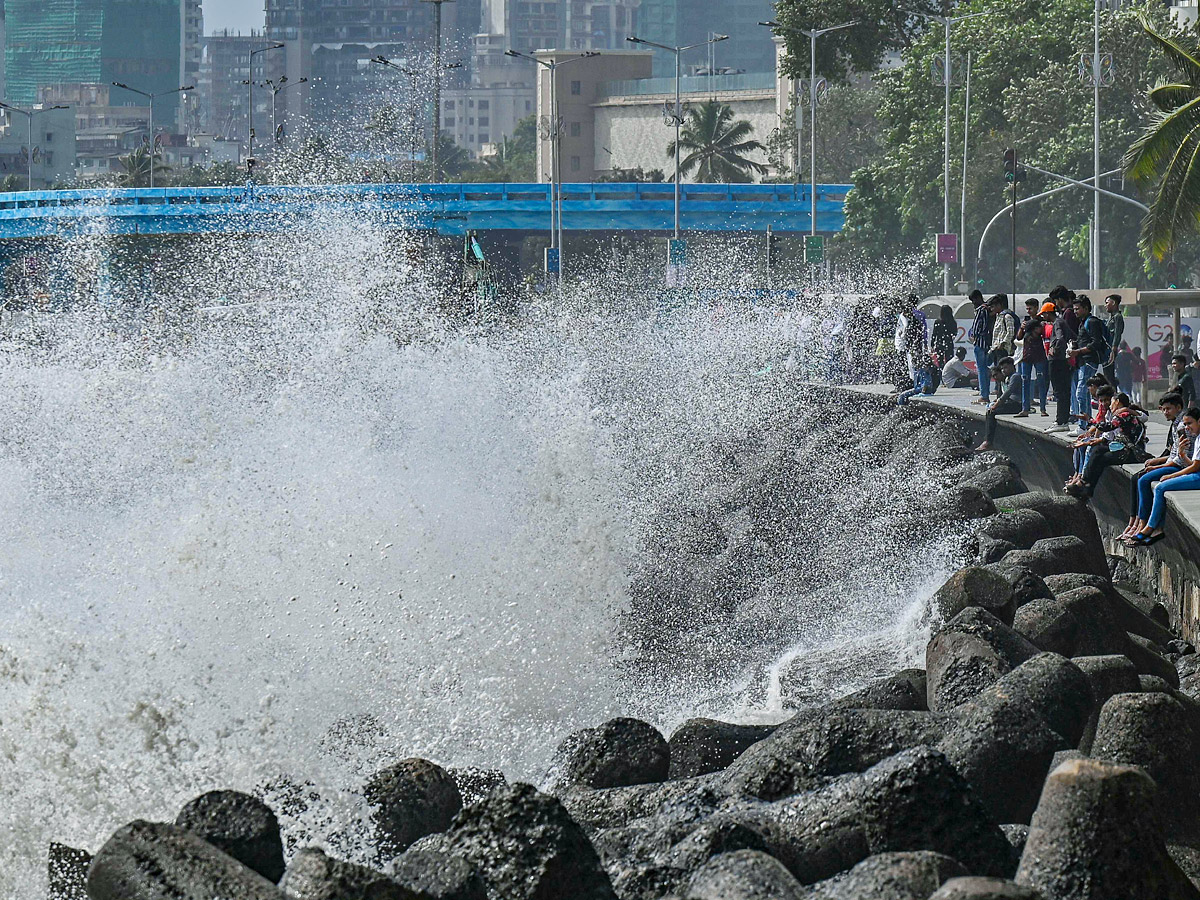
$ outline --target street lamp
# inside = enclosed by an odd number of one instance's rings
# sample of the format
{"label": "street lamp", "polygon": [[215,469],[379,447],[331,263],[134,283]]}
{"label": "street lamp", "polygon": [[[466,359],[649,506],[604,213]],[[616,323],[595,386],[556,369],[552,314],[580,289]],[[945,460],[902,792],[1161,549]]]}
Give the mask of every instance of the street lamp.
{"label": "street lamp", "polygon": [[70,108],[63,105],[57,105],[38,109],[26,110],[0,101],[0,108],[26,116],[28,125],[28,135],[27,170],[28,190],[33,191],[32,173],[33,169],[33,157],[34,153],[32,125],[34,116],[41,113],[53,110],[61,110]]}
{"label": "street lamp", "polygon": [[630,36],[625,39],[631,43],[649,46],[675,54],[675,107],[671,118],[675,129],[674,214],[674,238],[677,242],[680,238],[680,210],[681,204],[680,169],[680,129],[683,120],[680,85],[681,71],[680,57],[684,51],[726,40],[730,37],[722,34],[714,34],[704,42],[678,47],[668,46],[634,36]]}
{"label": "street lamp", "polygon": [[817,207],[816,136],[818,91],[816,69],[816,40],[826,34],[851,27],[858,24],[857,20],[826,28],[810,30],[783,25],[773,20],[763,24],[776,30],[800,34],[810,38],[810,83],[809,87],[810,113],[810,181],[811,185],[810,208],[810,234],[815,237],[817,230]]}
{"label": "street lamp", "polygon": [[247,147],[248,158],[252,159],[254,155],[254,138],[255,134],[253,124],[254,107],[253,102],[254,72],[254,59],[255,55],[277,49],[283,49],[287,46],[281,42],[273,42],[265,46],[251,50],[249,56],[248,78],[245,83],[248,87],[248,136]]}
{"label": "street lamp", "polygon": [[560,156],[560,127],[556,81],[557,69],[572,62],[601,56],[598,51],[588,51],[566,59],[545,59],[510,49],[504,52],[506,56],[529,60],[547,69],[549,73],[550,119],[547,137],[551,144],[551,182],[550,189],[551,211],[551,249],[557,248],[559,253],[558,266],[558,280],[561,285],[563,275],[562,254],[563,235]]}
{"label": "street lamp", "polygon": [[270,89],[272,94],[271,118],[273,138],[273,145],[278,145],[278,130],[276,122],[277,100],[278,95],[289,87],[293,87],[307,83],[308,77],[303,77],[295,82],[290,82],[286,73],[276,82],[270,79],[265,80],[264,85]]}
{"label": "street lamp", "polygon": [[139,95],[149,99],[149,120],[148,124],[149,140],[149,187],[154,188],[154,163],[155,147],[154,124],[154,104],[156,97],[163,96],[194,90],[194,85],[186,86],[163,92],[148,92],[132,87],[125,83],[113,82],[112,85]]}
{"label": "street lamp", "polygon": [[434,126],[432,136],[432,148],[433,182],[441,182],[440,171],[440,158],[438,140],[440,135],[441,113],[441,79],[442,73],[441,54],[442,4],[454,0],[421,0],[435,5],[435,53],[434,57],[435,75],[434,98]]}
{"label": "street lamp", "polygon": [[[949,234],[950,148],[950,98],[952,82],[951,29],[955,23],[982,16],[991,15],[991,12],[979,12],[960,16],[939,16],[924,14],[917,14],[927,19],[942,22],[944,26],[944,54],[943,65],[944,87],[944,201],[943,234]],[[943,295],[949,295],[949,262],[943,262]]]}
{"label": "street lamp", "polygon": [[[410,101],[412,128],[410,159],[410,182],[416,183],[416,136],[417,132],[416,119],[417,78],[424,73],[419,70],[397,65],[380,54],[369,61],[400,72],[410,77]],[[434,102],[432,127],[435,147],[433,153],[435,162],[434,181],[438,181],[436,144],[440,129],[440,99]],[[463,68],[463,62],[442,65],[438,74],[438,82],[440,85],[440,72]]]}

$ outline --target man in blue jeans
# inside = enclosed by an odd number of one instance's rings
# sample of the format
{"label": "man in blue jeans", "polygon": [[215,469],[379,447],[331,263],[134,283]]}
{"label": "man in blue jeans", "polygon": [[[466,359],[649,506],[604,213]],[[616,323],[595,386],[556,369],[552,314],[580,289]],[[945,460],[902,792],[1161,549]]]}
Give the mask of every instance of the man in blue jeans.
{"label": "man in blue jeans", "polygon": [[972,342],[979,383],[980,396],[972,402],[978,405],[990,404],[990,380],[989,360],[994,322],[992,315],[981,291],[976,288],[969,296],[975,311],[975,317],[967,338]]}
{"label": "man in blue jeans", "polygon": [[1107,343],[1102,322],[1092,314],[1092,303],[1086,295],[1078,295],[1072,305],[1080,323],[1074,345],[1066,355],[1076,363],[1073,379],[1073,397],[1072,414],[1076,420],[1073,432],[1082,430],[1082,426],[1090,419],[1090,398],[1087,386],[1088,380],[1095,375],[1107,351]]}

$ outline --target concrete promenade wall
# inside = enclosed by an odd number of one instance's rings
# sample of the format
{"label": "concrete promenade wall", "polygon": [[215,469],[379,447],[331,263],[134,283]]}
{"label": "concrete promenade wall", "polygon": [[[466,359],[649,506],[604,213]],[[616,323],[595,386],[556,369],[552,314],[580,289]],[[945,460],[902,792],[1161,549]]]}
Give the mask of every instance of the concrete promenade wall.
{"label": "concrete promenade wall", "polygon": [[[1110,468],[1092,501],[1109,554],[1121,560],[1116,578],[1136,584],[1140,591],[1161,601],[1170,612],[1172,623],[1184,637],[1195,643],[1200,637],[1200,491],[1170,493],[1165,527],[1169,537],[1150,548],[1130,549],[1113,538],[1124,529],[1130,506],[1131,476],[1140,466]],[[1030,489],[1061,492],[1063,483],[1073,471],[1069,439],[1063,434],[1046,434],[1043,430],[1051,420],[1035,414],[1026,420],[1002,415],[993,448],[1010,456]],[[970,405],[976,392],[959,389],[941,390],[933,396],[913,401],[939,416],[953,417],[969,423],[981,433],[984,417],[983,407]],[[859,385],[845,388],[860,399],[877,403],[890,392],[889,386]],[[1149,451],[1157,456],[1166,441],[1167,428],[1157,415],[1149,427]]]}

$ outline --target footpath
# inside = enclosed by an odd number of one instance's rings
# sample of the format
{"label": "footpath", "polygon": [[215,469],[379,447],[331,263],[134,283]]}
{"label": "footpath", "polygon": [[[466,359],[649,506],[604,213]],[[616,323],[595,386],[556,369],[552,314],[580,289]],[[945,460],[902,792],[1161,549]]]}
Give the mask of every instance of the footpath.
{"label": "footpath", "polygon": [[[1140,590],[1162,601],[1171,614],[1172,624],[1189,640],[1200,638],[1200,491],[1171,492],[1168,496],[1167,539],[1149,548],[1129,548],[1114,539],[1127,523],[1132,475],[1141,469],[1140,464],[1112,468],[1101,482],[1091,504],[1097,516],[1108,554],[1119,559],[1127,568],[1124,578],[1136,582]],[[1059,493],[1072,471],[1071,438],[1063,433],[1045,433],[1044,428],[1054,420],[1035,413],[1028,418],[999,417],[999,428],[992,448],[1009,456],[1031,488]],[[971,402],[978,395],[974,389],[939,389],[935,395],[914,398],[913,403],[942,415],[972,422],[981,433],[986,409]],[[1148,425],[1148,450],[1156,456],[1167,443],[1167,423],[1157,412]],[[886,401],[893,388],[886,385],[846,385],[844,389],[877,402]]]}

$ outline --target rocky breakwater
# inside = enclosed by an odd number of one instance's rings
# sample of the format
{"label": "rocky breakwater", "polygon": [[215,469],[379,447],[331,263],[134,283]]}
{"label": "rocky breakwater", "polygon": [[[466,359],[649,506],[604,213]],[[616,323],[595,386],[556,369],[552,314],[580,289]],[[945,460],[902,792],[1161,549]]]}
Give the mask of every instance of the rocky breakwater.
{"label": "rocky breakwater", "polygon": [[379,900],[952,900],[1200,900],[1200,656],[1168,631],[1162,608],[1113,584],[1094,517],[1075,500],[1026,491],[1018,473],[1001,454],[971,455],[953,425],[923,422],[915,433],[949,489],[938,496],[945,519],[963,522],[972,563],[953,574],[931,599],[932,628],[923,667],[900,670],[856,692],[806,708],[778,726],[749,726],[706,719],[691,719],[668,737],[646,722],[622,717],[566,737],[542,790],[475,770],[446,770],[426,760],[404,760],[373,776],[361,792],[371,811],[370,866],[341,861],[317,846],[299,848],[286,863],[277,815],[258,798],[232,792],[209,793],[187,805],[172,823],[134,822],[118,830],[94,857],[62,847],[51,848],[51,897],[99,900]]}

